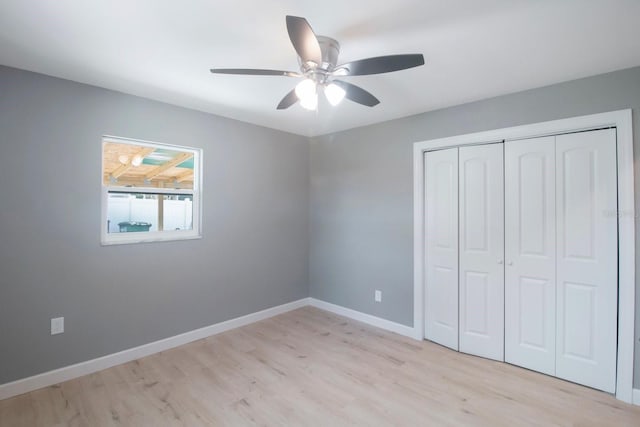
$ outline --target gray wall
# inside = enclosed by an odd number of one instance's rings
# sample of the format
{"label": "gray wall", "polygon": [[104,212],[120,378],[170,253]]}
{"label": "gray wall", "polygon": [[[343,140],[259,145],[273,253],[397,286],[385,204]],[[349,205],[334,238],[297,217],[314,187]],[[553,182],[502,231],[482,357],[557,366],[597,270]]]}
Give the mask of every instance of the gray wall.
{"label": "gray wall", "polygon": [[[308,296],[308,142],[306,138],[51,77],[0,67],[0,284],[0,384],[139,345]],[[100,243],[101,136],[107,134],[204,148],[203,240],[102,247]],[[54,336],[49,335],[49,320],[57,315],[66,317],[66,333]]]}
{"label": "gray wall", "polygon": [[[634,147],[636,159],[640,158],[640,67],[467,104],[312,139],[310,152],[311,202],[310,296],[407,325],[413,324],[413,257],[412,144],[418,141],[627,108],[634,108]],[[636,312],[636,344],[635,385],[640,386],[640,348],[637,337],[640,330],[640,318]],[[383,303],[374,303],[374,288],[383,291]],[[640,231],[639,226],[636,230],[636,250],[640,256],[638,238]],[[640,189],[639,174],[636,166],[636,191]],[[640,309],[640,290],[635,304]]]}
{"label": "gray wall", "polygon": [[[639,156],[640,67],[491,99],[311,139],[310,147],[306,138],[51,77],[0,67],[0,204],[0,384],[142,344],[311,295],[311,296],[410,326],[413,314],[412,171],[412,144],[416,141],[626,108],[634,108],[635,150]],[[100,247],[100,147],[103,134],[200,147],[204,149],[203,240]],[[49,336],[49,318],[65,315],[66,333]],[[373,303],[373,289],[383,290],[383,303]],[[640,358],[636,357],[636,388],[640,383]]]}

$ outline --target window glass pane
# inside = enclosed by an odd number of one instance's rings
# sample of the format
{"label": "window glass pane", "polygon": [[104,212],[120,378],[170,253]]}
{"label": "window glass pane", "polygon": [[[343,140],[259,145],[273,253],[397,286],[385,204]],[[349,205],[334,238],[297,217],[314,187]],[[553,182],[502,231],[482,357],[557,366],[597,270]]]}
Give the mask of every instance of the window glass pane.
{"label": "window glass pane", "polygon": [[163,203],[163,230],[193,230],[193,216],[192,197],[186,196],[165,195]]}
{"label": "window glass pane", "polygon": [[108,233],[154,231],[158,231],[158,199],[159,195],[155,194],[113,193],[109,193],[108,198],[107,215]]}
{"label": "window glass pane", "polygon": [[200,238],[200,173],[202,154],[200,149],[105,136],[102,145],[102,201],[103,205],[102,244],[116,244]]}
{"label": "window glass pane", "polygon": [[194,173],[194,163],[193,152],[125,143],[108,142],[103,145],[103,181],[105,186],[122,186],[193,189]]}
{"label": "window glass pane", "polygon": [[[193,195],[153,194],[121,191],[109,191],[108,196],[107,215],[108,233],[135,232],[181,230],[193,230]],[[159,201],[162,201],[162,210],[159,209]]]}

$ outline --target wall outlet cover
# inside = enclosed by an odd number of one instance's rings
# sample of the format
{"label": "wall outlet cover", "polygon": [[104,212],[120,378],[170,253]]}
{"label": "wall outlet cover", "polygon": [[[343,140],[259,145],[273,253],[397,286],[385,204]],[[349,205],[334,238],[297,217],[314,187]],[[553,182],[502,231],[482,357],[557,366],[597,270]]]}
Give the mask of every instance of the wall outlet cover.
{"label": "wall outlet cover", "polygon": [[379,290],[375,290],[375,293],[374,298],[376,302],[381,302],[382,298],[382,292]]}
{"label": "wall outlet cover", "polygon": [[60,317],[56,318],[52,318],[51,321],[51,335],[53,335],[60,334],[64,332],[64,317]]}

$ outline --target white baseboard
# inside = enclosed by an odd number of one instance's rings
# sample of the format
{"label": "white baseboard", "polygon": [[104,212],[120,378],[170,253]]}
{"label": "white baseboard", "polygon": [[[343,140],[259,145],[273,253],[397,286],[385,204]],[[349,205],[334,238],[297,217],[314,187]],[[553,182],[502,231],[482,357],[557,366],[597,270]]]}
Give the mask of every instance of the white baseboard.
{"label": "white baseboard", "polygon": [[309,298],[309,305],[321,309],[359,321],[383,329],[418,340],[422,340],[424,338],[417,336],[414,328],[361,312],[341,306],[313,298]]}
{"label": "white baseboard", "polygon": [[[421,341],[423,337],[417,335],[414,328],[341,306],[309,297],[222,322],[185,333],[94,359],[4,384],[0,384],[0,400],[5,399],[76,378],[176,347],[201,339],[256,322],[309,305],[321,309]],[[632,389],[632,404],[640,406],[640,389]]]}
{"label": "white baseboard", "polygon": [[[405,336],[421,340],[416,334],[414,328],[313,298],[304,298],[299,300],[253,313],[150,343],[97,358],[0,385],[0,400],[5,399],[86,375],[179,346],[262,320],[309,305]],[[634,402],[640,402],[640,391],[634,389]]]}
{"label": "white baseboard", "polygon": [[0,400],[5,399],[89,374],[185,344],[278,315],[310,304],[310,298],[304,298],[299,300],[260,311],[164,339],[87,361],[0,385]]}

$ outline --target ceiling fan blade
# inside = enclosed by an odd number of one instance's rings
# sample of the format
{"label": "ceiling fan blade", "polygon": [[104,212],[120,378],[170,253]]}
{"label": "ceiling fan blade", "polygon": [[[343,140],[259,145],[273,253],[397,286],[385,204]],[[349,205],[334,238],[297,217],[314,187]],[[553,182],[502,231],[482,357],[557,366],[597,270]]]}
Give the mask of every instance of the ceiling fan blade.
{"label": "ceiling fan blade", "polygon": [[337,69],[346,68],[349,76],[367,75],[384,73],[402,70],[419,66],[424,65],[425,62],[422,54],[403,54],[401,55],[393,55],[369,58],[346,63],[338,66]]}
{"label": "ceiling fan blade", "polygon": [[377,98],[367,91],[355,85],[343,81],[335,80],[331,83],[333,83],[345,90],[345,97],[350,100],[355,102],[366,106],[373,107],[381,102]]}
{"label": "ceiling fan blade", "polygon": [[251,75],[268,76],[277,76],[298,77],[302,75],[296,72],[277,70],[261,69],[247,69],[225,68],[212,68],[210,73],[221,74]]}
{"label": "ceiling fan blade", "polygon": [[277,107],[278,110],[287,109],[298,101],[298,100],[297,94],[296,96],[295,89],[291,91],[280,101],[280,102]]}
{"label": "ceiling fan blade", "polygon": [[322,64],[322,54],[320,46],[316,36],[311,27],[305,18],[286,15],[286,23],[289,36],[292,43],[297,53],[304,63],[305,62],[311,61],[318,65]]}

